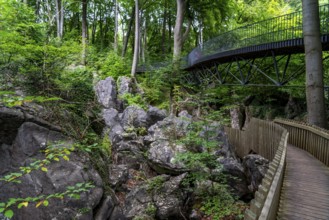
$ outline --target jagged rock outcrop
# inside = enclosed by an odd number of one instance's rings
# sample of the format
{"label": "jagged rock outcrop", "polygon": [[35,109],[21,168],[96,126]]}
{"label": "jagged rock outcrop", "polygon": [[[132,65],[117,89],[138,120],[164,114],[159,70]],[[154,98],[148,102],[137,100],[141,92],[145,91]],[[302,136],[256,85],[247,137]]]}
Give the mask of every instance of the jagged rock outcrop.
{"label": "jagged rock outcrop", "polygon": [[[38,169],[22,176],[20,179],[21,183],[10,183],[0,182],[0,202],[4,202],[11,198],[18,198],[35,197],[41,195],[46,195],[64,192],[68,186],[73,186],[78,183],[92,182],[95,186],[90,192],[81,194],[81,198],[78,200],[70,198],[58,199],[50,199],[48,208],[43,206],[36,208],[34,203],[27,208],[18,209],[13,206],[14,214],[13,219],[50,219],[54,218],[59,219],[69,219],[73,218],[80,219],[93,219],[94,212],[94,208],[98,205],[103,194],[102,181],[100,177],[90,164],[87,158],[72,152],[68,161],[62,159],[58,162],[54,162],[46,165],[48,171],[44,172]],[[0,176],[4,176],[9,173],[18,171],[20,167],[27,166],[35,160],[45,158],[41,151],[45,149],[45,147],[61,141],[61,145],[71,145],[72,143],[59,132],[55,131],[32,122],[26,121],[22,118],[11,124],[10,129],[2,130],[2,136],[6,137],[4,142],[2,138],[2,143],[0,147],[0,164],[1,168],[0,172]],[[2,110],[1,118],[2,122],[0,126],[4,126],[8,123],[4,119],[9,118],[13,115],[20,115],[16,110],[6,109],[6,114]],[[81,213],[79,210],[85,210]],[[33,121],[38,121],[38,118]],[[14,131],[17,131],[16,135]]]}
{"label": "jagged rock outcrop", "polygon": [[269,167],[269,160],[259,155],[255,154],[249,154],[243,158],[243,164],[248,181],[249,185],[248,188],[253,192],[257,191],[259,186]]}
{"label": "jagged rock outcrop", "polygon": [[148,180],[148,184],[144,184],[137,187],[129,193],[126,197],[125,208],[124,212],[127,219],[132,219],[135,217],[140,217],[144,219],[153,219],[153,218],[162,220],[169,219],[183,219],[182,213],[184,212],[183,204],[184,206],[184,201],[187,197],[187,194],[180,187],[181,183],[187,174],[183,174],[176,177],[171,177],[168,175],[162,175]]}
{"label": "jagged rock outcrop", "polygon": [[147,113],[141,108],[137,106],[129,106],[123,111],[122,118],[122,124],[125,129],[125,130],[133,128],[143,128],[141,127],[147,128],[149,124],[149,121]]}
{"label": "jagged rock outcrop", "polygon": [[241,163],[240,163],[236,160],[232,158],[222,158],[218,160],[221,165],[222,163],[223,169],[223,173],[226,175],[227,183],[233,191],[235,195],[242,199],[249,197],[251,192],[248,188],[248,184],[247,177],[245,173],[244,168]]}
{"label": "jagged rock outcrop", "polygon": [[95,88],[95,92],[97,96],[98,100],[99,103],[105,108],[112,108],[116,109],[117,107],[117,88],[116,83],[113,78],[109,77],[104,80],[99,81],[96,85]]}
{"label": "jagged rock outcrop", "polygon": [[180,153],[184,153],[186,151],[186,147],[182,144],[178,144],[178,139],[179,139],[185,136],[190,122],[191,121],[186,118],[169,116],[162,121],[160,121],[155,124],[148,129],[148,136],[145,137],[145,142],[149,144],[149,148],[147,156],[149,161],[154,169],[161,174],[176,174],[186,172],[186,170],[183,165],[178,163],[178,161],[175,161],[175,156]]}

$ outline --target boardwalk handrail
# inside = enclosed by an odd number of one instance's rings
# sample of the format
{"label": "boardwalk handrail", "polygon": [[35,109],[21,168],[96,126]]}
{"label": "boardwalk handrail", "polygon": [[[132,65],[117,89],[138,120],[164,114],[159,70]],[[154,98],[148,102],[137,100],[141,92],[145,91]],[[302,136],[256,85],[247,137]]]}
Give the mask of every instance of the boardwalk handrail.
{"label": "boardwalk handrail", "polygon": [[288,130],[290,134],[288,142],[308,152],[327,166],[329,166],[329,131],[309,124],[285,119],[275,119],[274,122],[284,127]]}
{"label": "boardwalk handrail", "polygon": [[255,199],[252,200],[250,207],[245,213],[244,219],[248,220],[263,219],[276,219],[276,213],[278,208],[281,188],[282,186],[287,146],[288,135],[288,131],[284,128],[272,122],[262,120],[253,118],[248,125],[247,129],[244,132],[237,129],[225,128],[230,142],[236,149],[238,156],[242,157],[248,154],[251,150],[256,152],[267,159],[271,160],[268,171],[262,181],[262,183],[258,188],[258,190],[255,194]]}

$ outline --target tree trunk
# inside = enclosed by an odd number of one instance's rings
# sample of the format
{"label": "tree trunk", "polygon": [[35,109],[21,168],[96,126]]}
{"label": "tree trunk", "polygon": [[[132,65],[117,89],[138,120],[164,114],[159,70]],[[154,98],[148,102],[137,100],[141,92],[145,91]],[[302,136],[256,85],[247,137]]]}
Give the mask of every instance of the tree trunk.
{"label": "tree trunk", "polygon": [[163,21],[162,26],[162,56],[165,57],[166,51],[166,32],[167,16],[167,0],[165,0],[164,7]]}
{"label": "tree trunk", "polygon": [[97,8],[97,4],[95,3],[94,2],[93,15],[92,31],[91,36],[91,43],[94,44],[95,44],[96,33],[97,25],[98,12]]}
{"label": "tree trunk", "polygon": [[87,53],[86,55],[87,45],[87,0],[82,0],[82,64],[85,65],[86,65],[86,59]]}
{"label": "tree trunk", "polygon": [[138,0],[135,0],[135,35],[134,50],[134,54],[132,66],[131,75],[132,78],[135,78],[137,67],[138,61],[139,49],[140,35],[140,31],[139,14],[139,9]]}
{"label": "tree trunk", "polygon": [[56,16],[57,35],[58,38],[61,39],[62,39],[63,35],[63,29],[64,19],[63,10],[64,12],[63,8],[63,4],[62,0],[55,0]]}
{"label": "tree trunk", "polygon": [[175,26],[174,31],[174,46],[173,57],[174,65],[178,65],[176,63],[178,62],[181,56],[182,49],[183,43],[183,26],[184,16],[185,12],[186,4],[185,0],[177,0],[177,10]]}
{"label": "tree trunk", "polygon": [[322,57],[322,47],[320,37],[319,5],[318,0],[302,0],[303,10],[303,30],[305,50],[306,76],[306,91],[307,103],[308,119],[308,123],[321,127],[326,128],[327,126],[324,96],[323,70]]}
{"label": "tree trunk", "polygon": [[135,5],[132,9],[131,17],[130,19],[128,28],[126,37],[125,37],[122,53],[122,57],[125,57],[128,45],[130,34],[131,36],[131,30],[133,25],[135,10]]}
{"label": "tree trunk", "polygon": [[115,0],[115,24],[114,39],[114,50],[117,54],[118,46],[118,16],[119,18],[118,11],[118,0]]}

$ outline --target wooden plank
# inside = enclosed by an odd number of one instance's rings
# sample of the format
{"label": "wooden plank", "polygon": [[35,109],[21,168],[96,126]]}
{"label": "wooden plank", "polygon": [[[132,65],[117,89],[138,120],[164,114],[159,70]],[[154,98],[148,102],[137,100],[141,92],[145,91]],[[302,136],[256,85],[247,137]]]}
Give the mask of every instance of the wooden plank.
{"label": "wooden plank", "polygon": [[290,145],[287,147],[287,162],[282,190],[281,192],[280,203],[277,219],[304,219],[313,220],[320,219],[329,220],[329,168],[322,163],[307,152]]}

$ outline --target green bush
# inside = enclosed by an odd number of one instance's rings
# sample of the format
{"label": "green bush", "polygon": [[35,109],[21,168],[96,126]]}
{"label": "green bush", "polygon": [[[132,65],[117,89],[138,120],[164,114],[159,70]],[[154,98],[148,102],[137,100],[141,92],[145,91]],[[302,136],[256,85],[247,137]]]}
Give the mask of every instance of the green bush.
{"label": "green bush", "polygon": [[97,57],[92,57],[92,62],[98,72],[98,76],[100,80],[104,79],[110,76],[114,78],[116,81],[119,76],[129,75],[130,73],[130,62],[127,62],[126,58],[123,58],[115,53],[113,50],[109,52],[102,55],[97,54]]}

